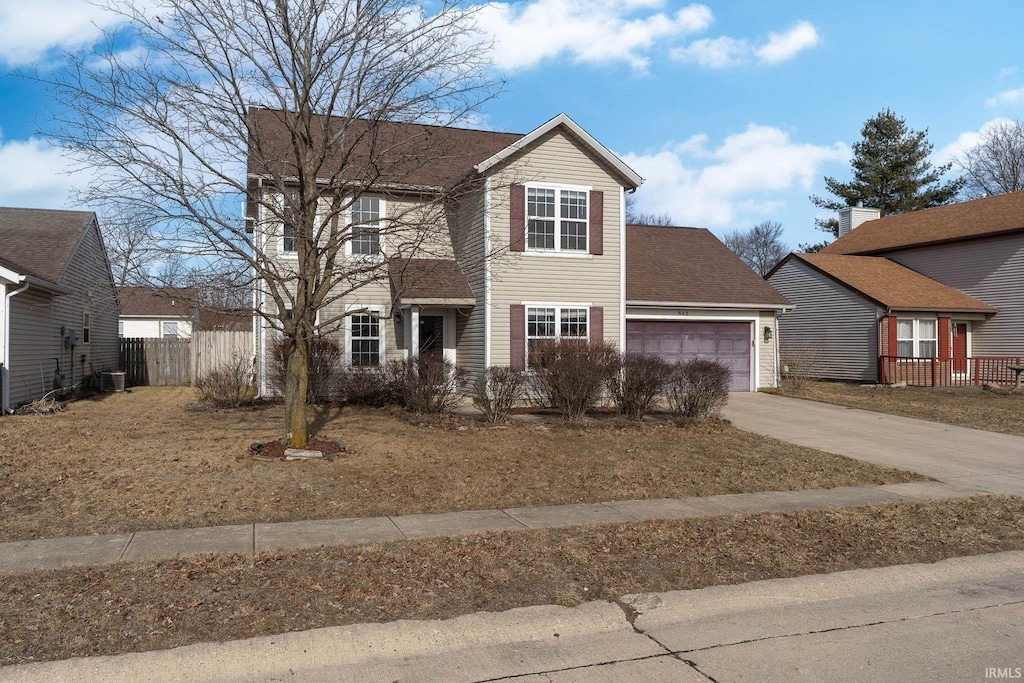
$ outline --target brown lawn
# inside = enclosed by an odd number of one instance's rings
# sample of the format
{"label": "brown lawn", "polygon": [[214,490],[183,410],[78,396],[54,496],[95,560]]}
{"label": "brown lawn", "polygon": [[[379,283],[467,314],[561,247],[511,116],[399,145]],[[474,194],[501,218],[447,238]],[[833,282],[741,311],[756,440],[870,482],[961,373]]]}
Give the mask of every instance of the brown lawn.
{"label": "brown lawn", "polygon": [[494,611],[539,604],[575,605],[594,599],[614,599],[624,594],[681,589],[916,562],[933,562],[956,556],[1024,549],[1024,499],[995,496],[870,507],[494,533],[447,539],[433,539],[244,556],[224,555],[57,570],[5,577],[0,588],[0,664],[166,648],[197,642],[232,639],[344,624],[447,617],[484,610]]}
{"label": "brown lawn", "polygon": [[393,411],[326,406],[316,410],[316,427],[323,435],[342,439],[351,454],[333,461],[263,462],[247,456],[249,443],[277,438],[284,422],[279,404],[241,411],[193,412],[185,409],[194,396],[190,389],[147,387],[72,404],[65,413],[0,418],[0,540],[267,521],[353,517],[618,500],[891,483],[925,479],[919,475],[860,462],[744,432],[720,423],[680,429],[670,424],[616,427],[601,423],[572,428],[553,421],[500,428],[484,427],[469,419],[440,421],[439,426],[422,426]]}
{"label": "brown lawn", "polygon": [[844,382],[808,382],[801,390],[788,387],[772,391],[781,395],[807,399],[961,426],[1024,436],[1024,393],[996,393],[975,387],[965,388],[937,388],[913,387],[899,388],[883,387],[873,388]]}

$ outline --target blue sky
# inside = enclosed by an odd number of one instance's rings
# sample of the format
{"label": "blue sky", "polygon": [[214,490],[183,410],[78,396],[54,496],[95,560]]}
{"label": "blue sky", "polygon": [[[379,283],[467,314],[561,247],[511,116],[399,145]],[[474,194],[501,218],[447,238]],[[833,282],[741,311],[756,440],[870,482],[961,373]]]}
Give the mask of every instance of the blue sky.
{"label": "blue sky", "polygon": [[[528,0],[512,3],[491,3],[481,15],[481,26],[495,37],[495,70],[510,79],[507,92],[483,111],[484,127],[524,133],[563,110],[648,179],[638,195],[641,210],[669,213],[678,224],[708,227],[720,234],[768,219],[782,222],[789,245],[818,240],[809,193],[822,193],[824,174],[847,179],[849,150],[864,120],[888,106],[918,129],[927,128],[939,162],[977,139],[978,131],[998,117],[1020,117],[1024,108],[1024,57],[1019,46],[1019,27],[1024,25],[1024,2],[864,2],[848,3],[743,1],[691,3],[662,0]],[[67,189],[79,179],[62,174],[68,162],[34,135],[49,117],[45,93],[31,83],[6,76],[0,79],[0,205],[68,207]],[[107,19],[84,0],[0,0],[0,70],[56,63],[61,49],[87,46]]]}

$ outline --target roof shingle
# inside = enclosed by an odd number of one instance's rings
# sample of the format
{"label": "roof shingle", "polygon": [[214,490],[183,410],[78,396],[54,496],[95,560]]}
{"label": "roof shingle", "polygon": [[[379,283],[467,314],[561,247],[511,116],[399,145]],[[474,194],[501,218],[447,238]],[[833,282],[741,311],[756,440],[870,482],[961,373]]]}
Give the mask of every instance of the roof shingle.
{"label": "roof shingle", "polygon": [[408,303],[415,302],[460,305],[472,305],[475,301],[475,295],[465,275],[456,261],[443,259],[395,259],[389,262],[389,276],[400,301]]}
{"label": "roof shingle", "polygon": [[886,258],[877,257],[819,253],[813,254],[794,253],[790,256],[797,258],[884,306],[893,310],[914,310],[923,311],[996,313],[995,308],[977,299]]}
{"label": "roof shingle", "polygon": [[777,307],[791,305],[784,297],[706,229],[628,225],[626,229],[626,299],[630,302],[662,302],[746,305]]}
{"label": "roof shingle", "polygon": [[187,288],[155,287],[119,287],[117,291],[122,310],[122,315],[129,316],[169,316],[181,318],[191,318],[196,307],[196,291]]}
{"label": "roof shingle", "polygon": [[86,229],[95,217],[93,212],[43,209],[12,208],[0,207],[0,258],[12,269],[22,274],[32,276],[51,283],[56,283]]}
{"label": "roof shingle", "polygon": [[967,239],[1024,230],[1024,192],[1016,192],[885,217],[864,223],[823,249],[821,253],[838,254],[871,254],[914,246]]}

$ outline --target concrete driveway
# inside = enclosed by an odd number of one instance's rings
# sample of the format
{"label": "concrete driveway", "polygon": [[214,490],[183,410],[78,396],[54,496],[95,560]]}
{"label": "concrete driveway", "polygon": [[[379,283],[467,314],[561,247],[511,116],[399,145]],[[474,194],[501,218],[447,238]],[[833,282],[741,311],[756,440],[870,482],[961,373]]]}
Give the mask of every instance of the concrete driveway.
{"label": "concrete driveway", "polygon": [[445,621],[408,621],[329,628],[238,641],[187,646],[170,650],[0,668],[0,683],[90,683],[208,681],[239,683],[252,681],[458,683],[508,681],[512,683],[617,683],[625,680],[658,683],[846,681],[995,681],[992,669],[1019,671],[1024,659],[1020,645],[1024,613],[1024,552],[1010,552],[922,564],[852,571],[684,591],[626,596],[617,602],[598,601],[571,608],[547,606],[468,615]]}
{"label": "concrete driveway", "polygon": [[1024,495],[1024,437],[984,431],[828,404],[761,393],[733,393],[722,415],[741,429],[852,458],[919,472],[944,482],[976,488],[986,492]]}

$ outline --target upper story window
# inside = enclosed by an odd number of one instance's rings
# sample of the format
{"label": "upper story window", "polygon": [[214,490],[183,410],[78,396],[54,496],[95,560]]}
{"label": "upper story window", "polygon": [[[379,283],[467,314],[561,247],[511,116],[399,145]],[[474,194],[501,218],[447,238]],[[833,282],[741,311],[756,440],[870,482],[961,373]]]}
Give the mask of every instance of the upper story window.
{"label": "upper story window", "polygon": [[937,358],[937,319],[923,319],[899,318],[897,322],[897,353],[898,357],[917,358]]}
{"label": "upper story window", "polygon": [[293,254],[297,253],[297,243],[296,232],[294,228],[295,214],[293,206],[299,201],[299,192],[291,191],[288,196],[282,199],[283,203],[282,211],[283,219],[282,237],[279,243],[279,251],[284,254]]}
{"label": "upper story window", "polygon": [[354,200],[351,209],[351,215],[352,235],[350,239],[350,253],[354,255],[376,255],[381,253],[380,221],[382,217],[383,201],[377,197],[362,196]]}
{"label": "upper story window", "polygon": [[584,189],[533,187],[527,186],[527,235],[526,245],[529,250],[575,251],[587,252],[588,218],[588,191]]}

